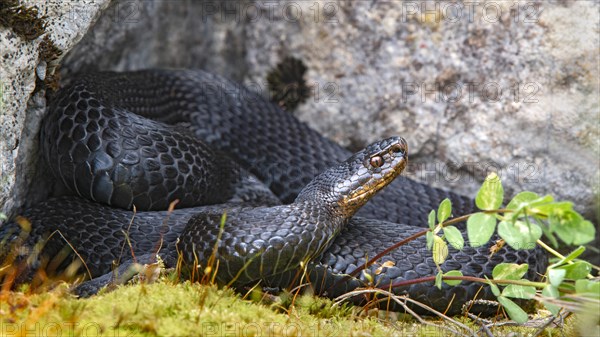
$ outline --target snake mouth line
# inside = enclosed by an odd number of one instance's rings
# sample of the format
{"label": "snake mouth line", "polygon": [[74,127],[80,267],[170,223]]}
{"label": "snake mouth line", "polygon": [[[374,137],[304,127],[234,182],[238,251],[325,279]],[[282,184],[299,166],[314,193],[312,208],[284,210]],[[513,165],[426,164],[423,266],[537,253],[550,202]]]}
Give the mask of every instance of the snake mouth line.
{"label": "snake mouth line", "polygon": [[341,203],[342,206],[347,206],[360,205],[368,200],[372,195],[376,193],[382,189],[390,183],[398,176],[403,172],[407,164],[407,159],[403,158],[400,163],[398,169],[391,172],[381,179],[378,180],[374,183],[368,184],[362,189],[345,198]]}

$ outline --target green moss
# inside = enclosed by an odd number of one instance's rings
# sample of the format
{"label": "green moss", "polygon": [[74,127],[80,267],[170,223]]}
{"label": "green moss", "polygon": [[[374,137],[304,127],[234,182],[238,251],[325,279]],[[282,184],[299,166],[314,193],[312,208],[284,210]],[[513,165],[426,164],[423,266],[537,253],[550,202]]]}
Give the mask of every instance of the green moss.
{"label": "green moss", "polygon": [[[150,285],[121,286],[117,290],[86,299],[77,299],[68,294],[66,285],[49,292],[35,295],[12,292],[0,293],[1,334],[7,336],[19,336],[28,331],[29,335],[60,335],[64,336],[81,335],[121,336],[135,335],[150,336],[174,335],[181,336],[189,335],[219,336],[228,334],[234,336],[375,336],[406,335],[415,336],[450,335],[442,328],[416,324],[415,320],[402,315],[374,310],[365,313],[360,308],[336,305],[330,300],[307,295],[283,298],[272,298],[268,304],[256,298],[246,300],[231,290],[187,282],[175,283],[164,281]],[[508,327],[492,328],[493,335],[505,335],[512,331],[522,335],[532,334],[536,328]],[[547,329],[540,336],[571,334],[570,330]],[[478,332],[479,326],[467,318],[457,319]],[[450,327],[450,324],[433,319],[431,323]],[[291,300],[292,304],[283,306],[282,302]]]}
{"label": "green moss", "polygon": [[37,323],[32,329],[37,327],[41,335],[46,327],[52,326],[66,335],[70,329],[76,334],[94,334],[98,331],[105,335],[117,335],[122,336],[131,333],[135,335],[221,335],[229,333],[233,335],[302,336],[314,335],[318,332],[338,332],[346,336],[354,330],[376,335],[388,335],[392,330],[370,319],[362,320],[361,324],[356,324],[353,320],[334,315],[328,318],[320,318],[309,313],[311,304],[295,307],[288,313],[279,313],[268,306],[243,300],[231,290],[220,290],[213,286],[203,286],[187,282],[174,285],[163,283],[122,287],[115,291],[88,299],[79,300],[72,298],[64,293],[64,289],[30,297],[17,293],[10,293],[9,299],[0,303],[0,310],[10,314],[3,323],[8,324],[10,329],[24,325]]}
{"label": "green moss", "polygon": [[40,17],[36,7],[27,7],[20,5],[18,0],[0,0],[0,26],[4,26],[10,28],[18,35],[27,40],[33,40],[45,33],[46,24],[44,17]]}

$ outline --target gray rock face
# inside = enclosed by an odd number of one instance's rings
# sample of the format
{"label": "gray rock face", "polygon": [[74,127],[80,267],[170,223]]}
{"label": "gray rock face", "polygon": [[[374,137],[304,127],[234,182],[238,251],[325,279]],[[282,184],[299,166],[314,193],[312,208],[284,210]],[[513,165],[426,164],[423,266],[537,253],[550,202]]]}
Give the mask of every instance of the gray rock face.
{"label": "gray rock face", "polygon": [[[355,149],[379,138],[397,134],[408,139],[411,150],[410,177],[472,196],[489,171],[499,172],[509,196],[526,189],[574,201],[589,217],[595,217],[598,207],[600,153],[598,61],[599,5],[595,2],[581,1],[512,3],[503,1],[474,3],[406,2],[259,2],[131,1],[110,3],[99,1],[85,5],[36,4],[49,18],[48,34],[66,54],[60,65],[63,77],[83,70],[129,70],[153,67],[204,68],[242,82],[267,94],[265,75],[287,56],[299,57],[309,69],[305,79],[312,87],[312,97],[295,112],[298,117],[334,140]],[[26,42],[12,36],[10,29],[0,27],[1,67],[3,98],[0,149],[0,208],[4,213],[35,199],[32,187],[37,187],[35,137],[45,104],[43,90],[32,96],[35,86],[35,69],[39,66],[37,41]]]}
{"label": "gray rock face", "polygon": [[[45,34],[33,40],[29,40],[19,35],[10,27],[0,27],[0,111],[0,212],[11,214],[14,209],[28,202],[34,202],[47,193],[37,179],[42,173],[38,168],[37,136],[40,121],[43,116],[45,108],[44,87],[39,85],[48,75],[52,75],[54,65],[48,65],[44,59],[42,46],[44,37],[48,38],[62,51],[70,50],[84,35],[89,27],[97,18],[103,9],[108,5],[108,1],[99,0],[92,3],[78,4],[71,2],[60,2],[20,1],[22,5],[28,8],[33,6],[37,7],[40,15],[46,17]],[[41,193],[32,192],[32,187],[41,188]],[[34,197],[28,201],[28,195]],[[41,81],[36,84],[38,77]]]}

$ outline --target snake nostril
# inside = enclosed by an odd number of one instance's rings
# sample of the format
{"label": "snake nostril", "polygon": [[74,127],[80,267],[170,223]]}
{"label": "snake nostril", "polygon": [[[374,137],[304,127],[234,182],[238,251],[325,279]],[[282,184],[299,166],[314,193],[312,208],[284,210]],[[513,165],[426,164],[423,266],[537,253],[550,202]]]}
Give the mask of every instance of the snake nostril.
{"label": "snake nostril", "polygon": [[402,145],[404,144],[395,144],[395,145],[391,147],[391,151],[395,153],[400,153],[404,154],[406,150],[405,151],[405,146]]}
{"label": "snake nostril", "polygon": [[405,139],[404,138],[400,138],[399,148],[400,146],[403,154],[407,154],[408,150],[408,145]]}

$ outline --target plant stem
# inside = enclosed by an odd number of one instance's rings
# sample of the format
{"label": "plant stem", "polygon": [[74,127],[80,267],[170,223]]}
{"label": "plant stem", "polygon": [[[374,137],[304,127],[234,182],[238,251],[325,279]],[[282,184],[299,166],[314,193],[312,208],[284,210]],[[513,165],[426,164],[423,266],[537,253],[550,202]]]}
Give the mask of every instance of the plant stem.
{"label": "plant stem", "polygon": [[421,231],[412,235],[405,239],[389,247],[380,253],[376,255],[373,259],[366,261],[363,265],[359,266],[346,276],[336,283],[331,287],[335,287],[339,284],[349,279],[350,277],[355,276],[361,271],[371,265],[379,259],[393,250],[403,245],[424,235],[431,230],[427,229],[422,231]]}
{"label": "plant stem", "polygon": [[539,245],[545,249],[553,255],[561,259],[564,259],[564,256],[558,252],[553,249],[549,246],[539,239],[535,242]]}
{"label": "plant stem", "polygon": [[[372,258],[373,259],[368,260],[362,265],[358,267],[350,273],[349,272],[348,277],[357,275],[361,271],[368,267],[387,254],[403,245],[424,235],[432,229],[426,229],[422,231],[417,233],[416,233],[401,241],[389,247]],[[443,227],[454,224],[462,222],[466,220],[474,214],[480,212],[475,212],[445,221],[440,225]],[[486,214],[491,214],[507,212],[512,212],[512,210],[506,209],[497,209],[495,210],[487,210],[482,212]]]}
{"label": "plant stem", "polygon": [[[538,288],[544,288],[547,284],[543,282],[534,282],[526,280],[499,280],[487,279],[470,276],[443,276],[443,280],[456,280],[473,282],[477,282],[487,284],[490,282],[496,284],[507,285],[512,284],[514,285],[531,286]],[[387,289],[399,287],[404,287],[419,283],[430,282],[435,281],[436,276],[429,276],[421,278],[408,280],[395,283],[391,284],[391,286],[379,287],[382,289]],[[560,288],[560,291],[567,293],[574,293],[573,289]]]}

